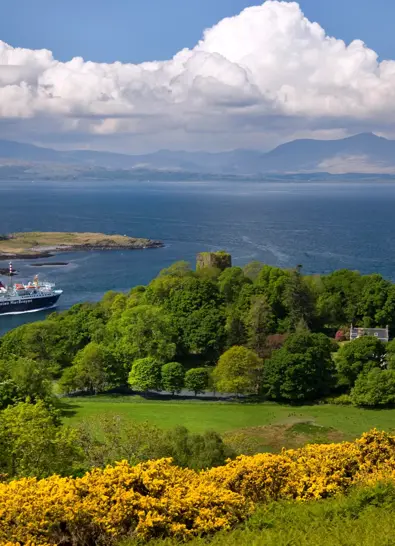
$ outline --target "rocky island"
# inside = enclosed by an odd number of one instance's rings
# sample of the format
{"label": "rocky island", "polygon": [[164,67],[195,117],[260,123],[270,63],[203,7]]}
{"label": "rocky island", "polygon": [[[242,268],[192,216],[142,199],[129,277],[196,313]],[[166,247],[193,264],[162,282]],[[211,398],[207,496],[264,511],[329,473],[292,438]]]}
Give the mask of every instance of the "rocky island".
{"label": "rocky island", "polygon": [[161,241],[155,241],[150,239],[129,237],[125,235],[110,235],[99,233],[57,232],[22,232],[5,235],[0,235],[0,259],[26,259],[47,258],[61,252],[103,250],[131,250],[155,248],[159,248],[164,246]]}

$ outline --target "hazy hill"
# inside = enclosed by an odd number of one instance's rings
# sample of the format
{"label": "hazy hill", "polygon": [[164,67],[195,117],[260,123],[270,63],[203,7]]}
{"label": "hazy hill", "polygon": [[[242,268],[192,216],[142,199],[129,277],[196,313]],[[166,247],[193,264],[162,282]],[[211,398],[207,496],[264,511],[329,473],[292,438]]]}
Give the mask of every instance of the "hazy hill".
{"label": "hazy hill", "polygon": [[184,172],[220,175],[228,174],[239,175],[310,173],[326,172],[335,174],[348,173],[395,173],[395,142],[367,132],[343,139],[333,140],[323,140],[303,139],[285,143],[266,153],[252,150],[238,150],[216,153],[175,151],[161,150],[152,154],[132,155],[104,152],[80,150],[64,152],[32,145],[4,140],[0,140],[0,166],[20,163],[29,164],[40,164],[48,169],[49,164],[61,166],[73,166],[83,170],[101,168],[113,170],[134,169],[149,171]]}

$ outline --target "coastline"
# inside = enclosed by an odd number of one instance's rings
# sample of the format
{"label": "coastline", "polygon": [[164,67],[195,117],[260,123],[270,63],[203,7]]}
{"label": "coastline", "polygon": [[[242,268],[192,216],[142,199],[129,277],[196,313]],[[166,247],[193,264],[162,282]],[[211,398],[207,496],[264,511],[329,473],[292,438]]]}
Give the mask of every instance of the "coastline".
{"label": "coastline", "polygon": [[[20,233],[4,236],[5,238],[0,239],[0,260],[12,260],[16,259],[31,260],[49,258],[63,252],[71,252],[80,251],[85,252],[111,250],[141,250],[159,248],[163,248],[165,244],[161,241],[146,239],[132,238],[127,236],[84,233],[65,233],[55,232],[51,233],[39,232],[34,232],[30,233]],[[46,240],[51,238],[64,239],[64,241],[54,244],[45,244]],[[15,248],[11,246],[19,244],[19,240],[22,240],[19,247]],[[22,243],[26,239],[25,244]],[[2,245],[4,249],[1,250]]]}

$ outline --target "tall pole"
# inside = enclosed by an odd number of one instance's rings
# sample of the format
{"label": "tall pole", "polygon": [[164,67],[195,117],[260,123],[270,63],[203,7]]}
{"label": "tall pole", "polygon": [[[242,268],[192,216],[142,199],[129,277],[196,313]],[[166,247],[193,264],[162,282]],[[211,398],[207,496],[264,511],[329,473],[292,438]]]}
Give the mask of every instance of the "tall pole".
{"label": "tall pole", "polygon": [[9,288],[13,287],[12,286],[12,277],[13,269],[12,262],[9,262]]}

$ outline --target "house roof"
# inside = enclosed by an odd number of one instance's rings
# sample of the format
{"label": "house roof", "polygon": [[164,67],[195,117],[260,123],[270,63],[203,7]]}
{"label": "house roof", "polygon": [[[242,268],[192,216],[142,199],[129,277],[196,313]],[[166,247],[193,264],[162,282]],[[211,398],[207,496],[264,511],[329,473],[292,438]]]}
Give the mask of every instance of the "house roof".
{"label": "house roof", "polygon": [[355,339],[362,336],[367,336],[378,337],[380,340],[387,341],[389,340],[389,335],[388,328],[367,328],[351,327],[350,334],[350,339]]}

